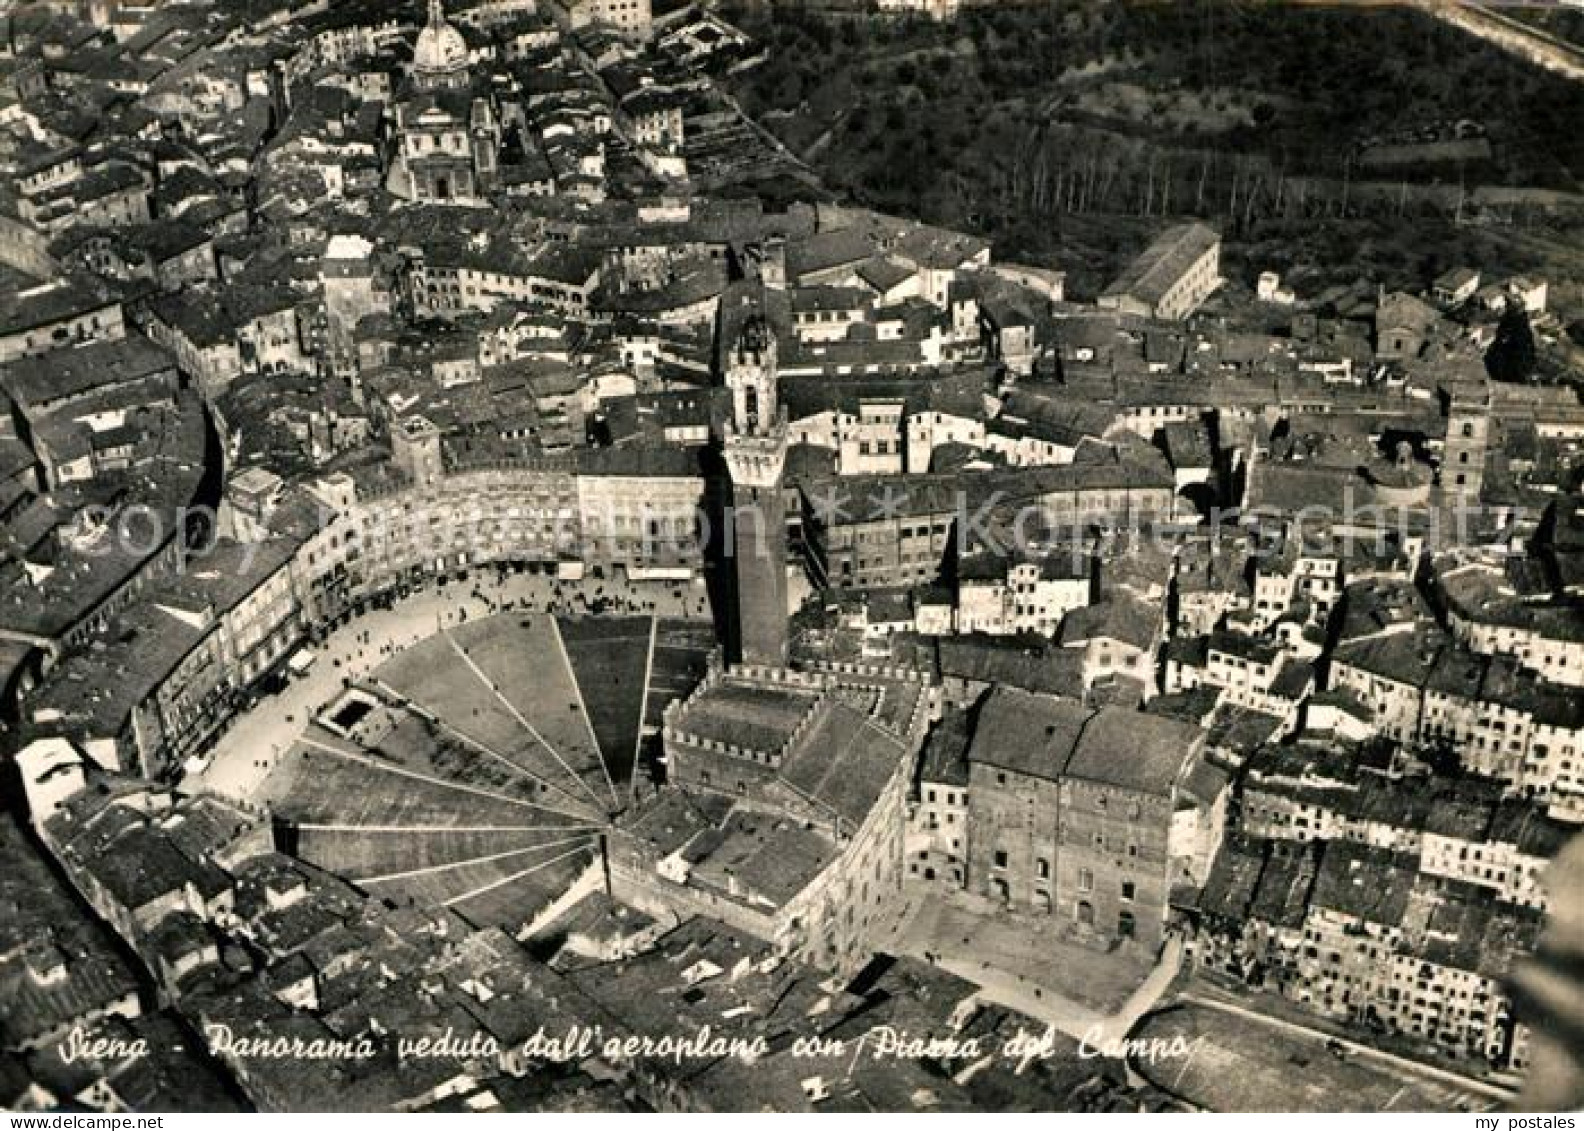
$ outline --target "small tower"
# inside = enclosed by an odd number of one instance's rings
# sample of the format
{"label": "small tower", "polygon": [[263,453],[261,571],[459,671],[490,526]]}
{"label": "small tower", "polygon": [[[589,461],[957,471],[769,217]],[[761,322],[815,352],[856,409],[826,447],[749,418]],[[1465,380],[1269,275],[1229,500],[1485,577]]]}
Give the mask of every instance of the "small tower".
{"label": "small tower", "polygon": [[439,429],[426,417],[416,415],[400,419],[391,429],[392,461],[416,486],[434,482],[442,474],[441,435]]}
{"label": "small tower", "polygon": [[1441,470],[1441,486],[1444,492],[1477,500],[1482,487],[1490,429],[1491,396],[1488,382],[1480,381],[1458,385],[1451,390],[1448,400],[1447,427]]}
{"label": "small tower", "polygon": [[731,510],[728,519],[734,593],[733,654],[737,662],[778,667],[787,663],[787,602],[785,514],[783,480],[788,444],[787,424],[778,402],[776,346],[774,335],[757,305],[744,321],[735,340],[729,344],[724,357],[724,381],[732,396],[733,413],[724,437],[724,456],[730,478]]}
{"label": "small tower", "polygon": [[479,191],[493,188],[497,181],[497,156],[502,144],[501,129],[491,101],[485,98],[476,98],[473,103],[470,119],[470,140],[473,164]]}
{"label": "small tower", "polygon": [[787,286],[786,251],[785,240],[779,236],[771,236],[764,242],[760,267],[760,277],[765,288],[772,290],[785,290]]}

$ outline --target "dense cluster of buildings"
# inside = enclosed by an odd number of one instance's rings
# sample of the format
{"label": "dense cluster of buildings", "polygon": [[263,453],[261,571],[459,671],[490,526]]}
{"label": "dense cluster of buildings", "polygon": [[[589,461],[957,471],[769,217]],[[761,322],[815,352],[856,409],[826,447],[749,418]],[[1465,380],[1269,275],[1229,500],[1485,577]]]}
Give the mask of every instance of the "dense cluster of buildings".
{"label": "dense cluster of buildings", "polygon": [[[797,887],[821,850],[754,806],[777,801],[764,792],[736,806],[707,791],[675,790],[633,830],[633,843],[654,852],[654,832],[688,819],[709,835],[708,815],[722,820],[707,851],[676,850],[664,881],[701,901],[697,914],[678,918],[675,901],[619,854],[614,898],[591,886],[541,924],[537,954],[498,927],[482,927],[447,907],[395,906],[274,848],[270,824],[259,810],[98,773],[65,743],[24,756],[37,834],[60,863],[68,889],[32,854],[13,825],[0,843],[25,869],[6,872],[6,899],[26,910],[7,919],[4,1080],[8,1108],[34,1111],[69,1102],[100,1110],[193,1109],[467,1111],[740,1110],[746,1094],[768,1109],[970,1110],[1011,1089],[1024,1105],[1106,1110],[1169,1106],[1168,1097],[1122,1083],[1114,1061],[1077,1057],[1078,1042],[1062,1040],[1064,1071],[1019,1075],[1016,1061],[995,1051],[1034,1032],[1026,1017],[977,1002],[974,984],[916,961],[851,952],[845,989],[828,976],[846,905],[806,924],[824,962],[802,962],[784,937],[768,938],[761,923],[736,924],[755,900]],[[875,1033],[900,1030],[941,1050],[876,1070]],[[103,933],[107,924],[155,977],[146,989]],[[178,1016],[202,1035],[211,1060],[181,1051]],[[898,879],[868,867],[862,881],[895,891]],[[736,871],[745,849],[782,857]],[[771,681],[769,673],[738,672],[732,679]],[[901,815],[881,809],[893,829]]]}
{"label": "dense cluster of buildings", "polygon": [[[1119,1081],[1010,1079],[996,1066],[900,1062],[889,1075],[785,1054],[797,1036],[837,1037],[904,1020],[935,1034],[1004,1031],[1017,1017],[966,1003],[974,987],[921,962],[877,960],[910,897],[961,900],[1146,960],[1175,938],[1204,976],[1482,1071],[1522,1068],[1528,1044],[1503,980],[1547,911],[1544,866],[1584,817],[1584,505],[1566,471],[1584,435],[1584,407],[1569,388],[1493,381],[1482,359],[1508,306],[1545,324],[1545,282],[1448,274],[1417,295],[1358,285],[1300,297],[1263,277],[1256,295],[1221,274],[1221,235],[1201,222],[1169,227],[1090,302],[1050,268],[998,261],[982,238],[824,201],[770,207],[752,189],[805,173],[715,83],[753,47],[720,16],[687,7],[656,17],[647,0],[325,5],[93,5],[86,20],[47,5],[9,16],[0,104],[0,740],[23,778],[35,836],[0,836],[0,897],[53,853],[73,891],[35,881],[76,914],[0,916],[0,1105],[146,1106],[186,1070],[179,1056],[142,1078],[123,1059],[74,1072],[40,1058],[74,1026],[132,1038],[183,1017],[200,1031],[364,1048],[339,1066],[249,1056],[211,1037],[214,1102],[414,1109],[732,1107],[750,1089],[767,1106],[961,1107],[1021,1089],[1097,1106],[1155,1103]],[[179,787],[182,772],[340,626],[443,581],[495,570],[712,593],[722,647],[657,716],[650,788],[599,815],[598,851],[537,930],[562,940],[554,958],[441,902],[383,900],[316,866],[283,814]],[[702,1022],[759,1050],[682,1068],[662,1055],[546,1051],[530,1037],[592,1024],[633,1037]],[[492,1048],[403,1061],[392,1036],[487,1036]],[[951,3],[880,3],[881,10],[949,14]]]}
{"label": "dense cluster of buildings", "polygon": [[955,882],[1009,907],[1057,916],[1089,940],[1129,939],[1151,949],[1160,944],[1168,919],[1169,896],[1175,884],[1196,887],[1205,880],[1225,823],[1226,775],[1204,759],[1205,732],[1191,722],[1114,707],[1091,710],[1077,701],[1009,688],[992,691],[969,717],[942,721],[944,732],[920,771],[920,798],[909,840],[909,875]]}
{"label": "dense cluster of buildings", "polygon": [[1228,844],[1200,911],[1207,926],[1200,961],[1242,983],[1273,991],[1324,1017],[1345,1021],[1377,1034],[1433,1044],[1446,1055],[1521,1071],[1527,1065],[1528,1033],[1515,1019],[1507,987],[1515,956],[1531,952],[1539,933],[1539,915],[1509,904],[1493,903],[1484,887],[1436,877],[1417,868],[1415,858],[1378,846],[1332,841],[1319,846],[1233,841]]}

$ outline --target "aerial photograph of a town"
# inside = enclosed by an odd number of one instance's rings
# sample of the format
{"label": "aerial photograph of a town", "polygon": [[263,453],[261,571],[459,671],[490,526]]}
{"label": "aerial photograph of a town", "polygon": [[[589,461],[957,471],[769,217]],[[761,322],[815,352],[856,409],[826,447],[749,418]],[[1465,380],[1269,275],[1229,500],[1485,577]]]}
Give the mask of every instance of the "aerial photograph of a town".
{"label": "aerial photograph of a town", "polygon": [[1584,2],[1235,0],[0,0],[0,1107],[6,1127],[163,1128],[144,1113],[791,1113],[1433,1113],[1472,1131],[1575,1127],[1584,1102]]}

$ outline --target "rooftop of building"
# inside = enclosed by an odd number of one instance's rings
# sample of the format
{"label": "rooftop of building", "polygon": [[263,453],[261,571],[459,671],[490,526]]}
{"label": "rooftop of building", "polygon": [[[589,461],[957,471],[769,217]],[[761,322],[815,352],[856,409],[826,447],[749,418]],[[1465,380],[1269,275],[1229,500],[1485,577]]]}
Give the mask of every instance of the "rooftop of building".
{"label": "rooftop of building", "polygon": [[1203,746],[1205,733],[1196,725],[1171,718],[1119,708],[1103,708],[1087,721],[1064,772],[1068,777],[1160,796],[1170,794]]}
{"label": "rooftop of building", "polygon": [[939,670],[943,676],[973,683],[1004,685],[1025,690],[1079,698],[1083,692],[1083,656],[1078,650],[1058,647],[1045,638],[1036,636],[1024,638],[981,634],[966,634],[940,638],[937,645]]}
{"label": "rooftop of building", "polygon": [[903,740],[865,713],[839,701],[818,714],[813,725],[792,750],[780,769],[780,778],[823,809],[833,812],[848,829],[854,829],[866,819],[909,751]]}
{"label": "rooftop of building", "polygon": [[778,908],[784,906],[803,891],[837,856],[839,845],[828,835],[789,819],[736,808],[719,827],[690,844],[684,852],[690,864],[689,882],[725,893],[728,897]]}
{"label": "rooftop of building", "polygon": [[1091,712],[1078,702],[1004,686],[995,688],[979,709],[968,754],[969,761],[1056,782],[1063,775]]}
{"label": "rooftop of building", "polygon": [[143,336],[132,335],[117,340],[92,342],[31,357],[16,359],[0,367],[0,383],[21,406],[44,405],[80,396],[93,391],[135,386],[149,380],[167,378],[174,382],[176,374],[175,357]]}
{"label": "rooftop of building", "polygon": [[930,732],[920,757],[919,778],[921,782],[961,787],[968,785],[969,775],[968,751],[974,736],[974,717],[971,711],[956,709],[946,711]]}
{"label": "rooftop of building", "polygon": [[1188,269],[1220,242],[1220,234],[1202,224],[1192,223],[1167,228],[1102,292],[1102,296],[1127,295],[1153,306],[1162,300]]}
{"label": "rooftop of building", "polygon": [[687,701],[675,720],[675,727],[694,738],[766,753],[779,753],[813,710],[818,700],[817,688],[764,686],[752,680],[727,677],[712,687],[704,689]]}
{"label": "rooftop of building", "polygon": [[1335,651],[1335,661],[1392,681],[1422,689],[1436,671],[1438,659],[1449,644],[1448,638],[1432,626],[1426,625],[1395,632],[1343,641]]}
{"label": "rooftop of building", "polygon": [[13,817],[6,815],[0,823],[0,952],[20,959],[0,964],[0,1043],[9,1048],[24,1047],[37,1040],[61,1036],[69,1026],[137,995],[140,983],[123,954],[81,908],[75,893],[67,890]]}
{"label": "rooftop of building", "polygon": [[1204,732],[1197,724],[1113,706],[1092,710],[1075,701],[998,686],[980,706],[968,755],[969,761],[1052,781],[1078,780],[1161,796],[1169,795],[1180,782],[1204,741]]}
{"label": "rooftop of building", "polygon": [[1140,598],[1125,590],[1119,590],[1103,601],[1069,611],[1062,620],[1057,639],[1063,647],[1072,647],[1103,639],[1116,641],[1141,650],[1149,648],[1155,640],[1160,628],[1162,613],[1158,605]]}

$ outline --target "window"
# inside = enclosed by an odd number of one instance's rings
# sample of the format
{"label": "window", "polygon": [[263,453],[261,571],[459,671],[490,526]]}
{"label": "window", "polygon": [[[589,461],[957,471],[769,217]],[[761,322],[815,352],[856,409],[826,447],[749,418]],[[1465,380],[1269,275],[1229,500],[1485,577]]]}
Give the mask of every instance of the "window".
{"label": "window", "polygon": [[1135,898],[1135,883],[1131,881],[1124,881],[1121,886],[1121,899],[1131,901]]}
{"label": "window", "polygon": [[1093,875],[1092,870],[1085,868],[1079,870],[1078,877],[1078,890],[1084,892],[1089,892],[1093,890]]}
{"label": "window", "polygon": [[1044,880],[1049,878],[1050,872],[1049,861],[1043,858],[1036,860],[1036,874],[1038,878]]}
{"label": "window", "polygon": [[994,865],[998,868],[1005,868],[1008,864],[1008,855],[1006,851],[1002,850],[997,850],[994,854]]}

